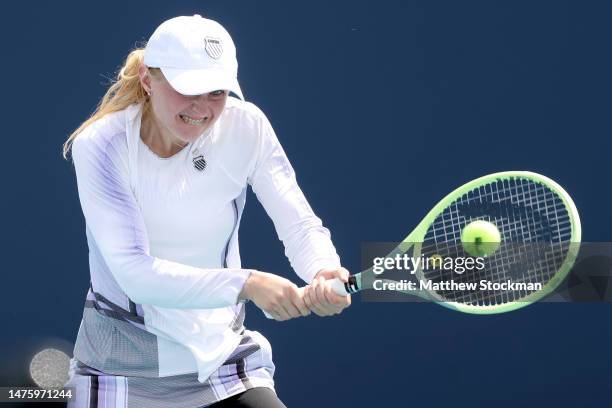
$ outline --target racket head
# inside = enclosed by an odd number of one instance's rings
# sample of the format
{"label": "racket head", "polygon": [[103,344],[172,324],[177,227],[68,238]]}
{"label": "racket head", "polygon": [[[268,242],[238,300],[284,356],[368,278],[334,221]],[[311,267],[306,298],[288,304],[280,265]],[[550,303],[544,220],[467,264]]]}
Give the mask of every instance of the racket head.
{"label": "racket head", "polygon": [[[446,307],[465,313],[482,314],[504,313],[526,306],[546,296],[557,288],[569,272],[576,258],[581,237],[581,228],[579,214],[569,194],[556,182],[540,174],[524,171],[505,171],[484,176],[467,183],[450,193],[432,209],[410,235],[405,238],[388,257],[412,249],[412,257],[450,254],[448,256],[469,255],[465,253],[461,239],[461,233],[464,227],[471,222],[479,219],[491,222],[497,226],[501,234],[502,243],[498,250],[485,259],[486,271],[471,278],[485,279],[494,275],[499,281],[516,280],[517,276],[528,282],[539,282],[543,285],[540,290],[511,293],[505,292],[482,294],[476,291],[473,296],[432,290],[413,293],[424,298],[433,300]],[[421,280],[431,278],[429,271],[417,267],[416,276]],[[523,247],[523,262],[508,261],[513,253],[520,252]],[[461,276],[446,274],[448,278],[461,281]],[[553,255],[545,249],[552,247]],[[525,269],[521,276],[520,268]]]}

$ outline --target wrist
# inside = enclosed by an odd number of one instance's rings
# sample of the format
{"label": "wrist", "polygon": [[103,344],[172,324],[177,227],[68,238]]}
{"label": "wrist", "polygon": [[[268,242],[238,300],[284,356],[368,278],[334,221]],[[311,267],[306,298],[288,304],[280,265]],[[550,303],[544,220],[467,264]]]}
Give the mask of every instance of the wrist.
{"label": "wrist", "polygon": [[248,301],[253,299],[251,297],[253,289],[257,284],[261,277],[262,273],[258,271],[252,270],[249,276],[246,280],[240,293],[238,297],[238,301]]}

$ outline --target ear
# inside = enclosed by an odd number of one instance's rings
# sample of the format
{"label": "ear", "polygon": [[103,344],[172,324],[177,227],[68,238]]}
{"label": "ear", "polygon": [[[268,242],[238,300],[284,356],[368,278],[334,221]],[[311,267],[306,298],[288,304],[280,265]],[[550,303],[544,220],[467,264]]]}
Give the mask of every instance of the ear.
{"label": "ear", "polygon": [[139,72],[138,70],[140,83],[143,88],[147,94],[150,93],[151,89],[151,75],[147,66],[143,64],[142,63],[139,67]]}

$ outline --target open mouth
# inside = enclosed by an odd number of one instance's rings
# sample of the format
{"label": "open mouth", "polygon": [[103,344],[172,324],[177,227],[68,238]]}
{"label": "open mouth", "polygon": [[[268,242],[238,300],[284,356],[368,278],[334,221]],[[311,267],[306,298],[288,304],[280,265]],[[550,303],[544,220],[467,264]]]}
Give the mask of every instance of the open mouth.
{"label": "open mouth", "polygon": [[206,116],[198,119],[190,117],[190,116],[182,114],[179,114],[180,118],[187,124],[194,125],[201,125],[207,118]]}

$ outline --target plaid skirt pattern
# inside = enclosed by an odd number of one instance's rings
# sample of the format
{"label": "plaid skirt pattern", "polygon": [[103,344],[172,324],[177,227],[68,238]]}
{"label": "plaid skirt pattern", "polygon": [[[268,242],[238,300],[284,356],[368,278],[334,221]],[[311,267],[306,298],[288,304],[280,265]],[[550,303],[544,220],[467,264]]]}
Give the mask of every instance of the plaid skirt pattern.
{"label": "plaid skirt pattern", "polygon": [[265,387],[274,390],[274,368],[270,344],[259,332],[243,330],[241,342],[224,364],[203,383],[197,382],[197,373],[163,377],[120,376],[104,373],[86,365],[75,359],[71,360],[70,380],[66,386],[75,390],[73,399],[67,404],[69,408],[191,408],[200,408],[255,387]]}

